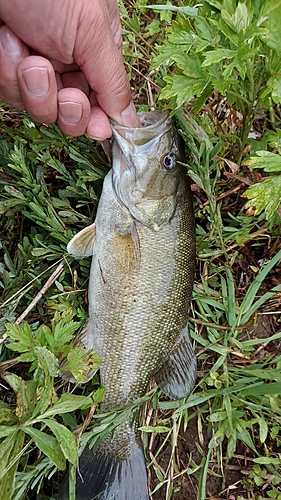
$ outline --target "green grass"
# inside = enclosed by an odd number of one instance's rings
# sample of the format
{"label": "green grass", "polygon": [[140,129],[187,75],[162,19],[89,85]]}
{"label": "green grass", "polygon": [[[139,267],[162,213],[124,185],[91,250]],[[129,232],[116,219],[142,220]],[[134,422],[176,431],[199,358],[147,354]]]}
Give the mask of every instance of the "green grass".
{"label": "green grass", "polygon": [[[86,294],[90,260],[76,261],[66,253],[66,244],[75,232],[93,221],[108,165],[101,150],[87,137],[72,139],[64,136],[56,126],[36,126],[29,118],[0,105],[0,293],[1,376],[0,431],[2,457],[0,461],[0,489],[6,500],[54,499],[62,472],[68,466],[72,477],[70,498],[74,499],[74,467],[79,447],[95,444],[138,407],[145,408],[142,428],[153,499],[179,498],[187,484],[193,484],[192,497],[201,500],[224,491],[219,498],[239,492],[240,498],[281,500],[281,416],[280,241],[279,190],[271,200],[259,183],[260,206],[247,211],[244,205],[254,203],[257,192],[253,185],[248,201],[242,197],[247,187],[261,179],[251,167],[262,168],[261,157],[276,186],[273,163],[280,165],[279,129],[281,120],[279,86],[281,36],[275,22],[281,3],[255,0],[237,3],[233,0],[203,2],[200,8],[190,1],[188,10],[180,1],[175,5],[155,8],[141,0],[132,5],[127,2],[121,5],[124,33],[124,59],[131,77],[137,106],[143,110],[154,102],[171,109],[186,146],[186,166],[194,191],[198,259],[189,329],[198,355],[198,380],[192,394],[182,401],[167,401],[156,387],[132,406],[101,414],[98,407],[104,393],[95,376],[89,385],[77,387],[63,382],[60,375],[69,371],[82,382],[88,371],[98,369],[100,362],[93,352],[85,353],[81,347],[70,348],[70,342],[82,329],[87,317]],[[231,466],[240,465],[236,488],[228,490]],[[233,123],[221,117],[218,110],[224,101]],[[251,128],[260,132],[259,140],[247,137]],[[251,47],[247,57],[239,50],[246,42]],[[196,433],[191,449],[188,443],[190,428]],[[238,119],[238,112],[243,114],[242,124]],[[270,155],[260,154],[255,151],[268,151]],[[210,491],[211,484],[216,484],[216,491]],[[232,52],[222,54],[222,47]]]}

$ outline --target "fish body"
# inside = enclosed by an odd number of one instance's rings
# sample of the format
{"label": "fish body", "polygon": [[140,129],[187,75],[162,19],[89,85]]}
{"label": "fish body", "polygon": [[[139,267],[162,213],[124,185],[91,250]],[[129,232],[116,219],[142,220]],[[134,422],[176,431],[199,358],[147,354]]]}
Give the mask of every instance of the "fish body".
{"label": "fish body", "polygon": [[[180,398],[186,396],[193,386],[196,374],[196,363],[187,330],[188,312],[192,290],[195,261],[195,242],[192,200],[186,170],[177,162],[184,159],[179,138],[172,122],[164,112],[139,113],[142,128],[132,129],[113,123],[113,133],[112,168],[105,178],[95,223],[77,234],[68,245],[68,251],[78,257],[92,255],[89,288],[89,320],[81,340],[87,349],[94,349],[104,362],[100,370],[101,382],[106,388],[102,411],[129,405],[145,394],[150,380],[154,378],[165,394],[172,398]],[[86,450],[81,456],[76,495],[77,500],[149,500],[146,471],[137,418],[134,423],[129,419],[116,428],[114,435],[103,440],[96,451]]]}

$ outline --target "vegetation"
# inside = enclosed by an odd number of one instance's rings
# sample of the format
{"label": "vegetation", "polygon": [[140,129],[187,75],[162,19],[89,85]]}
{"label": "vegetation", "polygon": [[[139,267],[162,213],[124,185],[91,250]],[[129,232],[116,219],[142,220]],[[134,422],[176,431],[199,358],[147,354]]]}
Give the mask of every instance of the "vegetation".
{"label": "vegetation", "polygon": [[146,0],[120,3],[124,34],[124,58],[132,83],[134,102],[142,109],[155,106],[167,107],[175,117],[187,151],[186,167],[192,183],[196,221],[198,262],[190,320],[190,331],[198,356],[198,382],[191,395],[181,401],[168,401],[154,388],[133,406],[102,414],[98,408],[104,394],[96,375],[88,385],[74,385],[64,381],[72,377],[83,383],[89,371],[96,371],[102,362],[94,352],[87,353],[73,341],[87,319],[86,289],[89,272],[89,259],[77,261],[66,253],[66,245],[73,234],[93,221],[108,164],[101,148],[84,136],[77,139],[66,138],[56,126],[37,126],[25,115],[0,104],[0,312],[0,372],[1,376],[0,429],[1,448],[0,469],[0,491],[4,500],[55,499],[58,484],[66,467],[70,472],[70,499],[74,499],[74,469],[78,453],[88,442],[91,446],[142,404],[146,409],[142,427],[153,499],[205,499],[213,497],[235,499],[281,499],[281,331],[280,327],[281,257],[280,218],[281,170],[281,37],[280,32],[281,0],[206,0],[199,5],[194,1],[148,5]]}

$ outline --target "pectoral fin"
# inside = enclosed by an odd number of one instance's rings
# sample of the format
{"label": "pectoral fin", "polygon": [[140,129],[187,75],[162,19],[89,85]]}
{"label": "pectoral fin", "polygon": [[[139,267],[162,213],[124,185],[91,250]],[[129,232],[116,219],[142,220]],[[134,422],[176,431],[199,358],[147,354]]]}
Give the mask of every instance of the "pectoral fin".
{"label": "pectoral fin", "polygon": [[187,396],[192,389],[194,385],[196,377],[196,368],[197,366],[196,359],[190,340],[187,325],[182,331],[179,339],[172,351],[169,357],[163,364],[159,371],[155,375],[155,380],[158,386],[162,389],[165,394],[172,399],[179,399]]}
{"label": "pectoral fin", "polygon": [[96,234],[96,227],[94,222],[93,224],[89,226],[82,230],[73,237],[70,241],[67,246],[67,251],[76,257],[80,257],[80,258],[84,257],[93,256],[93,251]]}

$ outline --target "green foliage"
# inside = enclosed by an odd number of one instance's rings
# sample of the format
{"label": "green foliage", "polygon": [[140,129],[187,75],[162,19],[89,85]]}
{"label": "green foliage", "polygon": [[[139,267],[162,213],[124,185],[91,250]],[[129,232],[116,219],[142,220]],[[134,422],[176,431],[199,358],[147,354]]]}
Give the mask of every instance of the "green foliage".
{"label": "green foliage", "polygon": [[208,98],[215,91],[227,98],[228,105],[243,114],[243,123],[237,138],[240,154],[243,150],[257,110],[261,105],[267,109],[272,101],[280,102],[281,97],[280,72],[281,64],[279,55],[280,51],[280,33],[277,28],[276,19],[281,12],[281,5],[278,0],[261,2],[249,0],[240,1],[236,0],[205,0],[199,8],[198,15],[193,18],[180,12],[168,32],[167,40],[157,47],[158,54],[153,59],[153,69],[164,66],[172,68],[172,72],[163,78],[165,84],[159,99],[169,101],[168,107],[175,109],[192,100],[192,104],[196,112],[200,110]]}
{"label": "green foliage", "polygon": [[[2,373],[2,377],[15,393],[16,403],[10,406],[6,404],[0,410],[0,436],[2,440],[1,447],[5,452],[0,460],[0,480],[1,490],[7,500],[13,498],[16,471],[22,456],[31,445],[36,446],[42,453],[42,458],[47,457],[58,470],[65,470],[67,461],[75,467],[77,460],[79,443],[68,428],[56,420],[61,416],[80,409],[88,408],[94,403],[91,397],[79,396],[67,393],[59,397],[54,386],[56,377],[58,377],[62,360],[67,357],[67,364],[60,370],[67,368],[80,382],[87,379],[85,373],[96,371],[101,363],[96,354],[90,351],[86,353],[83,347],[73,347],[70,343],[80,323],[72,320],[77,312],[69,303],[69,308],[60,313],[56,311],[52,319],[50,328],[45,325],[30,325],[26,323],[22,325],[12,324],[7,324],[7,333],[12,342],[6,344],[9,349],[18,353],[17,362],[32,363],[29,370],[33,377],[26,380],[16,374],[6,371]],[[28,436],[27,444],[23,446]]]}
{"label": "green foliage", "polygon": [[57,377],[60,366],[61,372],[70,372],[78,382],[83,382],[87,381],[87,373],[90,371],[95,372],[102,363],[96,354],[91,351],[86,352],[83,346],[74,346],[70,343],[82,322],[73,321],[72,319],[76,313],[75,309],[69,304],[69,309],[60,313],[56,311],[51,321],[51,326],[42,325],[37,328],[33,329],[26,323],[20,326],[16,324],[7,324],[6,326],[8,335],[14,342],[7,344],[8,349],[22,353],[16,358],[20,362],[32,362],[30,370],[45,369],[47,365],[49,370],[52,368],[52,375]]}
{"label": "green foliage", "polygon": [[[250,201],[246,203],[246,208],[253,205],[255,214],[259,214],[264,210],[267,219],[271,218],[279,206],[281,198],[281,175],[276,175],[267,178],[259,183],[252,185],[244,194]],[[244,163],[251,168],[257,168],[262,169],[266,172],[281,172],[281,155],[267,151],[256,151],[257,156],[252,158]]]}

